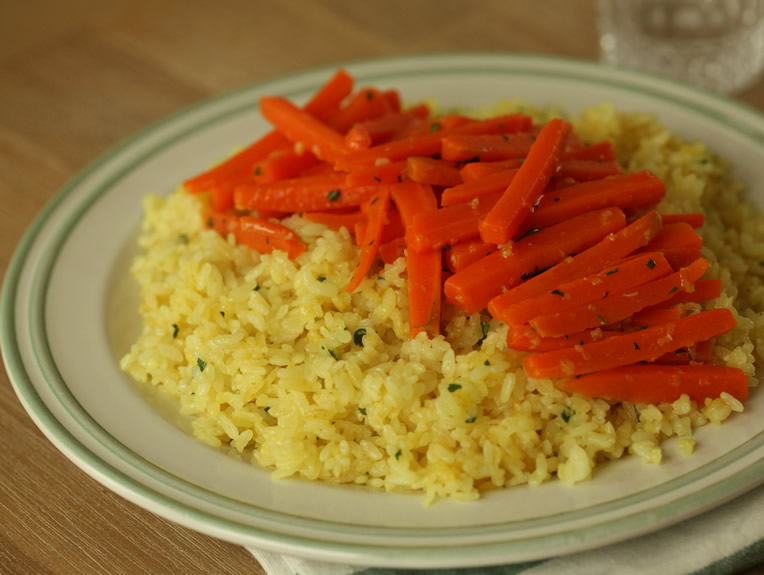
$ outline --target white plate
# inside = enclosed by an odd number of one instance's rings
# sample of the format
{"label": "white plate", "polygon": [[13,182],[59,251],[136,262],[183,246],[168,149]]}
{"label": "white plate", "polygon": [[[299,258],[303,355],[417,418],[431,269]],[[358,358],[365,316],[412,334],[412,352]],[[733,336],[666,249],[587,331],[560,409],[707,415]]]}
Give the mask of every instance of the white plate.
{"label": "white plate", "polygon": [[[94,478],[131,501],[183,525],[239,544],[313,558],[366,565],[409,567],[452,567],[522,561],[583,550],[642,534],[709,509],[761,483],[764,476],[764,394],[755,389],[743,413],[719,428],[701,428],[696,435],[701,447],[693,457],[680,457],[669,442],[663,466],[647,466],[630,457],[598,470],[591,482],[571,488],[554,481],[537,488],[521,487],[489,493],[476,503],[441,502],[424,509],[421,496],[394,495],[294,481],[273,482],[266,471],[241,463],[199,443],[174,427],[118,368],[118,357],[136,330],[135,285],[123,281],[141,213],[141,197],[148,192],[168,193],[179,183],[268,128],[258,115],[257,102],[261,95],[280,94],[302,102],[334,71],[328,68],[287,77],[225,95],[180,112],[134,136],[93,163],[64,188],[42,212],[21,243],[9,269],[2,296],[2,352],[15,389],[34,421],[62,452]],[[731,101],[648,76],[622,72],[592,64],[528,56],[455,54],[345,64],[360,84],[397,87],[408,102],[435,96],[443,105],[485,105],[506,97],[560,105],[572,113],[605,100],[624,110],[650,111],[682,137],[707,141],[716,152],[735,160],[735,170],[757,199],[764,200],[764,117]]]}

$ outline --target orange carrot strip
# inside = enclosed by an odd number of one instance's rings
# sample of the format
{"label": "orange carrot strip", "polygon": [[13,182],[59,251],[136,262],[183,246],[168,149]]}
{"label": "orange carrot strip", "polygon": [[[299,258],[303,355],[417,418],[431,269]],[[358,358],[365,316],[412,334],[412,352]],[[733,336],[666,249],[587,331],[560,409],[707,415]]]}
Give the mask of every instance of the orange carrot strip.
{"label": "orange carrot strip", "polygon": [[301,216],[306,220],[312,222],[321,223],[334,230],[338,230],[344,227],[352,234],[355,230],[355,225],[360,222],[365,220],[366,216],[359,210],[355,210],[347,213],[327,212],[306,212]]}
{"label": "orange carrot strip", "polygon": [[381,117],[385,114],[392,111],[390,103],[387,99],[380,91],[375,88],[366,87],[361,89],[350,99],[348,103],[341,108],[327,120],[327,125],[340,134],[345,134],[356,123]]}
{"label": "orange carrot strip", "polygon": [[508,348],[520,351],[535,352],[539,353],[592,343],[620,334],[620,332],[608,331],[597,328],[580,332],[557,338],[543,338],[527,324],[521,325],[510,325],[508,330],[507,341]]}
{"label": "orange carrot strip", "polygon": [[631,319],[631,325],[640,327],[657,325],[663,323],[680,319],[682,315],[682,310],[680,306],[675,306],[667,308],[646,308],[634,313]]}
{"label": "orange carrot strip", "polygon": [[601,272],[561,284],[552,291],[536,296],[506,307],[497,318],[510,324],[520,324],[525,323],[536,317],[563,312],[610,297],[634,287],[662,277],[672,272],[671,267],[666,259],[658,251],[618,263],[605,266]]}
{"label": "orange carrot strip", "polygon": [[535,139],[528,133],[517,133],[515,134],[454,134],[443,137],[441,156],[444,160],[455,161],[498,161],[513,158],[522,158],[526,157]]}
{"label": "orange carrot strip", "polygon": [[534,142],[523,165],[518,169],[518,173],[506,189],[499,201],[483,219],[480,224],[481,239],[487,243],[504,244],[513,237],[533,208],[558,166],[569,128],[568,124],[560,120],[554,119],[545,125]]}
{"label": "orange carrot strip", "polygon": [[380,247],[382,234],[386,223],[388,210],[390,206],[390,192],[388,187],[381,187],[369,202],[368,215],[368,223],[360,250],[359,260],[345,289],[349,292],[355,291],[359,286],[371,267]]}
{"label": "orange carrot strip", "polygon": [[239,217],[234,214],[219,212],[213,210],[209,210],[203,213],[203,221],[206,228],[216,230],[222,237],[227,238],[230,233],[237,235],[239,228]]}
{"label": "orange carrot strip", "polygon": [[431,338],[440,333],[440,322],[442,293],[441,274],[441,253],[437,251],[431,252],[407,252],[407,285],[409,304],[409,314],[410,334],[412,338],[423,331]]}
{"label": "orange carrot strip", "polygon": [[467,182],[481,178],[497,172],[508,170],[514,170],[520,167],[523,162],[523,158],[515,158],[513,159],[495,162],[475,162],[467,163],[460,171],[463,182]]}
{"label": "orange carrot strip", "polygon": [[260,183],[293,178],[299,175],[305,170],[319,163],[319,161],[312,153],[305,151],[301,154],[296,152],[293,145],[288,148],[274,151],[267,157],[254,165],[252,181]]}
{"label": "orange carrot strip", "polygon": [[611,337],[599,342],[533,355],[525,358],[524,365],[529,375],[534,378],[569,377],[623,366],[656,359],[664,354],[722,334],[735,327],[736,321],[730,309],[722,308],[691,315],[676,321],[647,328],[643,330]]}
{"label": "orange carrot strip", "polygon": [[288,228],[280,224],[259,218],[248,216],[242,216],[239,220],[239,229],[236,235],[237,242],[250,247],[264,253],[271,253],[275,250],[285,251],[290,259],[294,259],[305,251],[306,247],[297,234]]}
{"label": "orange carrot strip", "polygon": [[443,128],[443,119],[438,123],[434,124],[435,130],[429,133],[412,135],[338,158],[336,168],[346,172],[358,167],[375,165],[379,160],[387,160],[392,161],[403,160],[411,156],[432,156],[441,152],[441,138],[450,133],[509,133],[527,130],[531,122],[530,117],[520,114],[501,116],[485,120],[473,121],[451,128]]}
{"label": "orange carrot strip", "polygon": [[[383,244],[404,236],[406,232],[406,229],[398,210],[390,208],[388,209],[384,223],[380,241]],[[355,231],[356,242],[358,247],[362,247],[368,226],[369,225],[367,219],[363,219],[356,224]]]}
{"label": "orange carrot strip", "polygon": [[609,234],[623,228],[626,216],[619,209],[609,208],[587,213],[551,227],[512,243],[454,274],[445,283],[446,299],[468,313],[473,313],[484,309],[491,299],[520,283],[527,274],[532,274],[535,270],[556,264],[571,254],[587,249]]}
{"label": "orange carrot strip", "polygon": [[356,123],[346,134],[346,144],[350,150],[357,151],[368,148],[390,138],[390,137],[411,127],[414,122],[427,117],[430,112],[429,107],[425,104],[419,104],[407,110],[399,112],[390,112],[377,118]]}
{"label": "orange carrot strip", "polygon": [[651,251],[660,251],[667,248],[700,248],[702,245],[702,239],[689,223],[683,222],[676,222],[678,223],[664,224],[663,228],[659,234],[650,242],[646,248]]}
{"label": "orange carrot strip", "polygon": [[589,210],[611,206],[623,209],[635,207],[647,207],[657,204],[665,193],[665,183],[648,171],[614,176],[570,186],[556,191],[543,194],[536,209],[527,218],[523,224],[523,228],[534,229],[548,226]]}
{"label": "orange carrot strip", "polygon": [[569,146],[563,153],[563,159],[568,160],[577,160],[596,161],[611,162],[616,160],[612,143],[609,141],[602,141],[592,145],[580,147],[573,147]]}
{"label": "orange carrot strip", "polygon": [[634,222],[588,249],[572,257],[568,258],[551,268],[533,277],[493,299],[489,305],[489,311],[495,317],[500,316],[506,307],[530,297],[549,292],[561,284],[600,271],[605,267],[624,258],[650,241],[661,230],[661,218],[656,212],[652,211]]}
{"label": "orange carrot strip", "polygon": [[409,235],[414,219],[419,213],[432,212],[437,209],[437,200],[431,186],[415,182],[405,182],[390,186],[391,196],[393,202],[399,211],[407,236]]}
{"label": "orange carrot strip", "polygon": [[682,222],[687,224],[694,228],[701,228],[704,223],[705,217],[703,213],[687,213],[683,214],[662,215],[664,226]]}
{"label": "orange carrot strip", "polygon": [[405,257],[405,250],[406,246],[405,237],[402,236],[381,244],[379,251],[380,257],[385,264],[391,264],[401,257]]}
{"label": "orange carrot strip", "polygon": [[563,159],[560,163],[560,167],[555,177],[560,178],[565,178],[569,177],[580,182],[596,180],[610,176],[618,175],[623,173],[622,167],[613,161],[607,162],[603,161],[581,160]]}
{"label": "orange carrot strip", "polygon": [[410,249],[417,252],[439,250],[447,245],[453,245],[462,241],[479,237],[479,224],[482,219],[499,199],[501,192],[491,194],[487,194],[468,202],[447,206],[434,211],[417,214],[414,218],[408,240]]}
{"label": "orange carrot strip", "polygon": [[406,161],[391,162],[385,163],[378,166],[373,166],[359,169],[348,173],[346,179],[346,185],[351,186],[380,185],[388,185],[400,182],[404,179],[406,166]]}
{"label": "orange carrot strip", "polygon": [[468,240],[448,246],[447,251],[445,247],[447,269],[455,273],[488,255],[496,250],[498,246],[486,244],[479,240]]}
{"label": "orange carrot strip", "polygon": [[241,210],[266,209],[294,212],[334,210],[358,205],[369,199],[377,190],[379,186],[346,186],[345,174],[333,174],[326,176],[304,177],[260,184],[248,183],[237,186],[234,195],[236,208]]}
{"label": "orange carrot strip", "polygon": [[671,274],[616,294],[612,294],[597,301],[555,313],[554,312],[531,319],[528,323],[543,337],[559,337],[564,335],[613,323],[627,318],[642,309],[665,301],[680,290],[690,292],[694,290],[694,283],[708,268],[708,262],[701,258],[689,266]]}
{"label": "orange carrot strip", "polygon": [[345,146],[344,136],[328,126],[309,113],[301,110],[284,98],[278,97],[262,97],[260,101],[260,108],[263,116],[292,142],[296,143],[300,142],[305,148],[321,160],[334,164],[340,157],[347,153]]}
{"label": "orange carrot strip", "polygon": [[474,198],[488,194],[494,194],[504,191],[507,187],[517,175],[518,169],[512,169],[499,171],[481,178],[462,183],[446,189],[441,196],[441,206],[448,206],[465,202],[468,202]]}
{"label": "orange carrot strip", "polygon": [[591,397],[599,397],[617,401],[654,404],[674,402],[683,394],[688,395],[691,400],[701,404],[708,398],[716,398],[725,392],[742,401],[748,397],[748,376],[740,369],[726,366],[708,365],[666,366],[662,365],[636,365],[612,369],[565,381],[558,383],[559,387],[571,393],[578,393]]}
{"label": "orange carrot strip", "polygon": [[451,162],[425,157],[408,157],[406,167],[406,174],[412,181],[430,185],[446,187],[455,186],[462,183],[460,172]]}
{"label": "orange carrot strip", "polygon": [[[289,142],[284,136],[273,130],[246,148],[211,169],[185,181],[183,185],[186,190],[191,193],[199,193],[210,189],[216,185],[222,187],[222,182],[228,182],[225,187],[227,195],[232,195],[234,185],[247,181],[251,178],[253,165],[267,156],[273,151],[285,147]],[[337,108],[339,104],[352,90],[353,80],[345,71],[340,69],[332,77],[311,99],[305,106],[305,110],[318,117],[323,118]]]}

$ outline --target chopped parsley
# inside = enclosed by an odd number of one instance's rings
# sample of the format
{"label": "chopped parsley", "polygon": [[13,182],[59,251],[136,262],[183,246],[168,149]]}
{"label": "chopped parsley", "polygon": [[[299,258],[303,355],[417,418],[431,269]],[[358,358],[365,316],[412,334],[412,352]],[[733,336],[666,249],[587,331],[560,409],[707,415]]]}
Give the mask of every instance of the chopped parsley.
{"label": "chopped parsley", "polygon": [[605,291],[605,292],[602,298],[603,299],[607,298],[609,294],[609,291]]}
{"label": "chopped parsley", "polygon": [[197,358],[197,365],[202,373],[205,369],[207,365],[207,363],[203,360],[201,358]]}
{"label": "chopped parsley", "polygon": [[209,217],[206,223],[207,223],[207,227],[212,228],[214,227],[215,223],[213,218],[211,217]]}
{"label": "chopped parsley", "polygon": [[439,130],[441,126],[442,125],[438,122],[434,122],[430,127],[430,132],[434,132]]}
{"label": "chopped parsley", "polygon": [[270,409],[270,406],[266,406],[264,409],[265,414],[266,413],[269,413]]}
{"label": "chopped parsley", "polygon": [[466,422],[464,423],[473,423],[475,422],[477,417],[475,416],[473,416],[464,421]]}
{"label": "chopped parsley", "polygon": [[339,189],[334,189],[336,190],[332,190],[327,193],[327,197],[328,201],[333,202],[339,201],[341,193]]}
{"label": "chopped parsley", "polygon": [[490,366],[491,364],[489,360],[485,360],[484,363],[485,366]]}
{"label": "chopped parsley", "polygon": [[220,313],[221,317],[225,317],[225,312],[221,310],[219,313]]}
{"label": "chopped parsley", "polygon": [[482,334],[483,334],[476,344],[476,345],[480,346],[486,338],[490,329],[490,325],[488,322],[482,321],[481,322],[481,326]]}
{"label": "chopped parsley", "polygon": [[178,235],[178,239],[179,243],[186,244],[188,243],[189,239],[188,235],[184,233],[182,233]]}
{"label": "chopped parsley", "polygon": [[561,417],[565,423],[568,423],[572,417],[575,413],[574,409],[570,407],[566,407],[561,413]]}
{"label": "chopped parsley", "polygon": [[447,251],[446,252],[451,250],[451,246],[448,244],[447,244],[442,247],[443,251]]}
{"label": "chopped parsley", "polygon": [[459,384],[452,383],[448,385],[448,391],[453,393],[454,392],[462,388],[463,387]]}
{"label": "chopped parsley", "polygon": [[396,460],[400,460],[399,459],[402,453],[400,449],[398,449],[394,456]]}
{"label": "chopped parsley", "polygon": [[667,293],[672,294],[679,290],[678,286],[675,286]]}
{"label": "chopped parsley", "polygon": [[366,328],[360,328],[354,331],[353,338],[354,344],[360,347],[364,347],[364,338],[366,335]]}
{"label": "chopped parsley", "polygon": [[179,327],[177,324],[173,323],[172,325],[173,329],[173,339],[177,338],[177,336],[179,332]]}
{"label": "chopped parsley", "polygon": [[255,175],[261,175],[262,173],[261,167],[258,165],[257,167],[256,165],[255,172],[254,170]]}
{"label": "chopped parsley", "polygon": [[253,288],[253,291],[258,291],[262,288],[261,287],[259,284],[257,285]]}
{"label": "chopped parsley", "polygon": [[551,291],[551,294],[557,295],[563,297],[565,296],[564,292],[558,289],[555,289]]}
{"label": "chopped parsley", "polygon": [[647,262],[646,266],[650,269],[654,269],[656,265],[655,261],[652,258]]}
{"label": "chopped parsley", "polygon": [[614,269],[605,273],[606,276],[612,275],[618,272],[619,270],[619,268],[614,268]]}
{"label": "chopped parsley", "polygon": [[636,404],[633,404],[633,408],[637,422],[640,422],[641,416]]}
{"label": "chopped parsley", "polygon": [[366,93],[366,98],[367,100],[371,100],[374,98],[374,94],[373,91],[369,90]]}
{"label": "chopped parsley", "polygon": [[595,316],[599,319],[602,325],[605,325],[607,322],[603,316],[601,315],[600,315]]}
{"label": "chopped parsley", "polygon": [[358,410],[359,411],[361,415],[367,415],[367,408],[363,407],[359,407]]}
{"label": "chopped parsley", "polygon": [[333,349],[327,349],[328,353],[336,360],[338,360],[338,356],[335,350]]}
{"label": "chopped parsley", "polygon": [[320,275],[316,277],[317,281],[322,282],[326,281],[327,278],[324,276]]}
{"label": "chopped parsley", "polygon": [[529,236],[539,232],[542,228],[532,228],[528,230],[519,238],[518,237],[518,241]]}
{"label": "chopped parsley", "polygon": [[634,344],[633,345],[635,350],[639,350],[641,349],[638,343],[636,341],[632,343]]}

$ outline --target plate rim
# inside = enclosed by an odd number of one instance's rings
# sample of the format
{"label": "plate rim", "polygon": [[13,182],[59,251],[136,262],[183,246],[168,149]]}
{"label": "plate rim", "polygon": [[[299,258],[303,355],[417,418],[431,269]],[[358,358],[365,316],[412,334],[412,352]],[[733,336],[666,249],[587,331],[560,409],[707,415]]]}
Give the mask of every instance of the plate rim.
{"label": "plate rim", "polygon": [[[91,452],[75,438],[52,413],[39,395],[24,366],[15,337],[16,291],[10,289],[17,286],[25,265],[26,255],[35,244],[41,232],[63,201],[95,171],[149,135],[181,118],[193,115],[196,111],[209,107],[215,102],[222,102],[253,90],[265,90],[270,85],[326,73],[339,67],[345,67],[352,73],[352,68],[385,65],[393,65],[398,62],[409,63],[436,61],[444,61],[444,72],[448,72],[447,60],[454,57],[465,58],[499,58],[503,61],[531,61],[557,65],[575,63],[592,72],[608,68],[594,62],[534,55],[516,55],[489,53],[464,53],[460,52],[404,56],[400,57],[351,61],[317,68],[311,68],[242,87],[236,90],[208,98],[162,118],[117,143],[91,162],[62,187],[41,211],[25,233],[16,249],[6,272],[0,304],[0,314],[3,318],[0,342],[9,377],[17,394],[35,423],[56,446],[65,455],[89,474],[121,495],[156,513],[148,493],[144,502],[140,495],[145,486],[118,471]],[[355,558],[368,565],[370,558],[367,554],[378,555],[381,548],[374,545],[357,547],[346,543],[338,543],[335,558],[351,562]],[[727,108],[731,104],[747,113],[752,112],[764,120],[764,114],[745,104],[714,94],[704,95],[721,100]],[[432,562],[423,554],[418,558],[404,557],[401,566],[433,566]],[[275,534],[282,541],[273,543],[277,550],[294,552],[293,539],[283,534]],[[755,478],[742,481],[740,473],[720,483],[727,483],[736,477],[744,483],[728,499],[756,485],[751,483]],[[382,559],[397,561],[401,559],[399,549],[387,550]],[[326,547],[331,546],[327,541],[317,541],[319,558],[326,559]],[[119,475],[123,482],[134,483],[133,490],[127,489],[132,497],[125,495],[125,487],[113,478],[111,474]],[[500,552],[508,545],[502,542],[497,551],[501,556],[488,563],[507,561],[506,554]],[[673,83],[644,74],[642,80],[667,85]],[[685,90],[697,94],[698,90],[674,82],[674,89]],[[764,132],[745,133],[764,144]],[[77,452],[79,447],[85,453],[79,453],[80,460],[71,459],[67,450]],[[227,524],[231,522],[194,509],[200,514]],[[298,536],[295,541],[303,551],[308,540]],[[762,460],[746,469],[749,474],[753,468],[764,470]],[[524,555],[512,554],[512,557],[531,559],[546,555]],[[187,507],[182,503],[171,500],[160,494],[166,503]],[[101,195],[92,193],[87,198],[91,202]],[[580,82],[592,80],[573,73]],[[217,529],[202,530],[212,535],[219,534]],[[613,80],[613,84],[624,88],[624,82]],[[353,549],[352,557],[345,557],[349,547]],[[54,433],[56,429],[64,434],[64,439]],[[624,79],[636,76],[631,72],[627,72]],[[460,566],[477,565],[473,560]],[[478,544],[472,547],[483,549],[485,545]],[[458,564],[450,561],[444,565],[452,566]],[[185,524],[200,531],[199,526]],[[277,549],[286,544],[288,549]],[[715,488],[721,488],[721,484],[714,484]],[[247,107],[257,107],[254,102]],[[239,542],[252,545],[251,541]],[[94,456],[96,461],[87,461]],[[681,501],[690,499],[689,495]],[[99,463],[106,467],[99,468]]]}

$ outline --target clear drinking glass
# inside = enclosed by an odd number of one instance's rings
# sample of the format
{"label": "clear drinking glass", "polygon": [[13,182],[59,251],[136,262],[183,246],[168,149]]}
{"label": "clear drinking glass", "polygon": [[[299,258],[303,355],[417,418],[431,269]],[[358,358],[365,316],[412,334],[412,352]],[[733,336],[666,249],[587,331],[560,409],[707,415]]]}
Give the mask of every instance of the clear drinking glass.
{"label": "clear drinking glass", "polygon": [[599,21],[601,60],[606,63],[653,72],[721,92],[730,93],[741,89],[755,81],[764,69],[764,0],[599,0]]}

